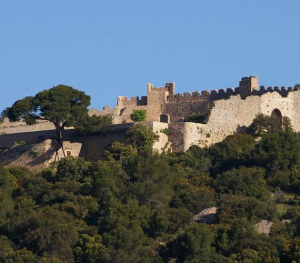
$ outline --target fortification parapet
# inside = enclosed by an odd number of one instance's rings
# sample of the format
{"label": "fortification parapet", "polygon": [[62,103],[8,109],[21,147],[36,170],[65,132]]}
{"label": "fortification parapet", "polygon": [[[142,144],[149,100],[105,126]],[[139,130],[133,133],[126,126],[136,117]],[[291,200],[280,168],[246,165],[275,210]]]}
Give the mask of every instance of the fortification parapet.
{"label": "fortification parapet", "polygon": [[251,95],[260,95],[260,96],[266,93],[278,92],[282,97],[287,97],[288,93],[291,92],[298,90],[296,89],[291,87],[287,88],[285,86],[279,87],[281,86],[273,86],[275,87],[270,86],[266,88],[265,86],[260,86],[260,89],[258,90],[254,90]]}
{"label": "fortification parapet", "polygon": [[207,90],[205,90],[201,92],[201,95],[204,96],[208,96],[209,95],[209,91]]}
{"label": "fortification parapet", "polygon": [[141,99],[140,100],[138,96],[134,96],[130,98],[132,99],[127,99],[129,98],[124,96],[120,96],[118,97],[117,106],[121,107],[134,106],[148,105],[147,104],[147,97],[145,96],[141,97]]}
{"label": "fortification parapet", "polygon": [[188,92],[184,92],[183,97],[186,98],[190,98],[191,96],[192,95]]}
{"label": "fortification parapet", "polygon": [[200,97],[200,95],[199,91],[194,91],[193,93],[192,91],[192,96],[195,97]]}
{"label": "fortification parapet", "polygon": [[218,90],[219,95],[225,95],[226,94],[224,89],[219,89],[219,92]]}
{"label": "fortification parapet", "polygon": [[175,83],[167,83],[166,82],[165,87],[153,87],[153,84],[152,83],[148,83],[147,86],[147,93],[149,96],[149,93],[157,93],[157,92],[161,93],[168,92],[170,96],[173,96],[175,92]]}
{"label": "fortification parapet", "polygon": [[192,93],[188,92],[184,92],[183,94],[179,93],[177,93],[172,96],[168,96],[167,101],[168,103],[172,103],[191,102],[199,102],[207,100],[209,97],[209,92],[206,90],[202,91],[201,90],[201,95],[199,91],[193,91]]}
{"label": "fortification parapet", "polygon": [[274,89],[274,91],[276,91],[280,93],[279,86],[275,86]]}
{"label": "fortification parapet", "polygon": [[183,97],[181,93],[176,93],[174,96],[174,97],[179,98]]}
{"label": "fortification parapet", "polygon": [[229,96],[234,94],[234,91],[232,87],[230,87],[226,89],[226,92]]}
{"label": "fortification parapet", "polygon": [[217,100],[218,98],[218,91],[216,90],[211,90],[209,93],[209,99],[213,100]]}

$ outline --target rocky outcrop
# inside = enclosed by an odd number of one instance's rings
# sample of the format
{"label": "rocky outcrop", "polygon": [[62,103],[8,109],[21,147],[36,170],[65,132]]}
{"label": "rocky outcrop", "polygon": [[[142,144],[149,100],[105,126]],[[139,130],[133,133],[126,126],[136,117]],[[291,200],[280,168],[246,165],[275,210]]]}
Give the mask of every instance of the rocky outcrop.
{"label": "rocky outcrop", "polygon": [[198,223],[203,223],[210,224],[215,223],[216,219],[217,207],[211,207],[203,210],[198,214],[194,216],[194,221]]}
{"label": "rocky outcrop", "polygon": [[265,220],[263,220],[261,221],[255,225],[256,230],[260,233],[269,234],[272,226],[273,224],[273,222]]}

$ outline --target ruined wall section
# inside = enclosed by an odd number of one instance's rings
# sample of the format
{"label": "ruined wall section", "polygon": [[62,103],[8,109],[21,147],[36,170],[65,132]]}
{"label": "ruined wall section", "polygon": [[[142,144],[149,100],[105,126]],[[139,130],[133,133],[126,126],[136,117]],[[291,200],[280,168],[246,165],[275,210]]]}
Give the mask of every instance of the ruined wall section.
{"label": "ruined wall section", "polygon": [[164,112],[170,115],[171,121],[172,122],[182,121],[194,113],[204,113],[208,107],[210,108],[214,107],[214,103],[216,100],[227,99],[234,95],[238,95],[238,88],[235,89],[231,88],[227,88],[226,90],[224,89],[207,91],[207,90],[200,92],[196,91],[191,93],[187,92],[182,94],[178,93],[171,97],[168,97],[168,101],[165,105]]}
{"label": "ruined wall section", "polygon": [[97,110],[93,108],[89,111],[89,115],[92,116],[92,115],[101,116],[108,115],[112,117],[112,123],[115,124],[119,124],[123,123],[132,122],[130,118],[131,113],[135,110],[139,110],[142,109],[147,110],[147,98],[146,96],[142,96],[140,100],[137,96],[130,99],[127,97],[123,96],[119,96],[117,101],[117,105],[112,110],[109,106],[105,106],[102,110]]}
{"label": "ruined wall section", "polygon": [[147,97],[142,97],[140,101],[138,97],[131,97],[133,98],[129,99],[126,97],[118,97],[118,102],[115,108],[116,112],[116,114],[114,118],[113,119],[113,123],[119,124],[121,123],[125,123],[132,122],[130,116],[133,112],[135,110],[147,110]]}
{"label": "ruined wall section", "polygon": [[147,111],[147,121],[160,121],[160,116],[163,112],[164,106],[167,100],[168,96],[174,96],[175,84],[173,83],[166,83],[165,87],[153,87],[153,84],[149,83],[147,86],[147,96],[141,97],[141,99],[138,97],[132,97],[130,100],[128,97],[120,96],[118,98],[117,104],[113,110],[107,106],[103,108],[103,110],[99,111],[95,109],[91,109],[89,112],[90,115],[96,114],[97,116],[108,115],[112,116],[113,124],[118,124],[132,122],[130,116],[134,110],[140,110],[142,109]]}
{"label": "ruined wall section", "polygon": [[183,150],[186,151],[192,145],[198,145],[202,147],[210,145],[221,141],[229,135],[235,133],[239,129],[243,128],[243,126],[249,126],[252,122],[256,115],[261,112],[261,96],[255,96],[247,97],[242,103],[239,95],[231,97],[229,100],[221,100],[215,101],[215,105],[211,112],[209,120],[207,124],[202,124],[186,122],[184,125],[184,145]]}
{"label": "ruined wall section", "polygon": [[201,101],[199,102],[187,102],[169,103],[165,105],[164,109],[164,113],[169,115],[170,117],[170,121],[171,123],[175,122],[182,121],[188,117],[193,113],[204,113],[207,107],[213,107],[213,102],[211,101]]}
{"label": "ruined wall section", "polygon": [[246,100],[241,100],[240,96],[233,96],[228,100],[221,100],[215,101],[215,105],[211,112],[209,120],[207,124],[188,123],[188,122],[184,123],[184,134],[183,138],[184,144],[183,150],[186,151],[192,145],[207,146],[221,141],[226,137],[250,125],[257,114],[261,113],[270,116],[273,110],[278,109],[282,115],[290,118],[293,126],[296,131],[300,130],[299,121],[300,123],[300,91],[296,91],[292,92],[289,92],[286,97],[282,97],[278,92],[268,92],[260,96],[249,96],[244,99]]}

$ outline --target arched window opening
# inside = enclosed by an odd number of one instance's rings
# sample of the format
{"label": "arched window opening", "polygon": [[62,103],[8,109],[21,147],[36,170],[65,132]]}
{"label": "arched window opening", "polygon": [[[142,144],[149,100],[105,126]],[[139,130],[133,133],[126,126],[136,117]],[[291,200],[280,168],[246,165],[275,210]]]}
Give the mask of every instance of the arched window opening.
{"label": "arched window opening", "polygon": [[274,109],[271,114],[271,118],[273,118],[276,122],[278,126],[279,129],[282,129],[282,115],[280,111],[281,110],[275,109]]}

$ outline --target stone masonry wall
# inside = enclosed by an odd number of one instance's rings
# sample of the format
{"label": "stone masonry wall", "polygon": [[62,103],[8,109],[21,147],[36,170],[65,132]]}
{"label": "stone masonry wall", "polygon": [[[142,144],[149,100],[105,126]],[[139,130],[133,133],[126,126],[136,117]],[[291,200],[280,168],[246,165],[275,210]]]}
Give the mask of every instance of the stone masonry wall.
{"label": "stone masonry wall", "polygon": [[[207,146],[223,140],[227,136],[234,133],[239,129],[250,125],[257,114],[261,113],[270,116],[273,110],[277,109],[285,116],[291,119],[291,123],[296,131],[300,131],[299,119],[300,109],[300,91],[289,92],[288,97],[283,97],[277,92],[266,93],[260,96],[248,96],[245,100],[241,100],[239,96],[233,96],[228,100],[223,100],[215,101],[215,105],[211,112],[209,120],[207,124],[189,123],[190,122],[184,123],[184,145],[183,150],[185,151],[192,145]],[[297,104],[298,108],[294,108]]]}
{"label": "stone masonry wall", "polygon": [[48,130],[52,130],[54,129],[54,125],[51,123],[47,121],[37,121],[39,122],[33,125],[27,125],[24,121],[14,122],[10,122],[6,117],[3,122],[3,123],[0,124],[0,134],[11,134],[16,133],[31,132]]}
{"label": "stone masonry wall", "polygon": [[[113,126],[104,127],[101,136],[86,139],[79,153],[94,159],[92,156],[98,156],[108,142],[119,141],[124,142],[124,138],[118,132],[132,126],[130,115],[134,110],[143,109],[147,110],[147,125],[154,131],[160,134],[160,142],[154,146],[160,151],[171,139],[173,151],[185,151],[192,145],[206,146],[221,141],[227,136],[250,125],[257,114],[262,113],[270,116],[275,108],[284,116],[289,117],[295,130],[300,132],[300,92],[297,87],[293,88],[259,86],[258,78],[252,76],[244,78],[240,81],[239,87],[216,90],[189,93],[175,94],[175,83],[167,83],[164,87],[154,88],[152,84],[147,85],[147,97],[134,97],[130,99],[126,97],[118,97],[118,102],[114,109],[105,106],[101,112],[91,108],[89,114],[103,115],[107,114],[113,116]],[[0,126],[0,148],[11,147],[16,142],[23,140],[28,143],[32,143],[55,137],[53,124],[43,121],[29,127],[23,122],[12,123],[6,120]],[[183,122],[191,113],[204,113],[208,106],[212,109],[207,124]],[[169,139],[161,130],[170,129],[172,134]],[[159,122],[162,114],[166,117],[164,122]],[[114,131],[110,135],[107,129]],[[71,141],[75,138],[70,137]]]}

